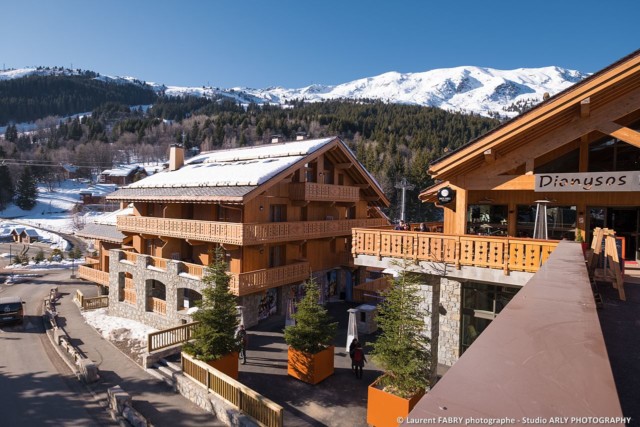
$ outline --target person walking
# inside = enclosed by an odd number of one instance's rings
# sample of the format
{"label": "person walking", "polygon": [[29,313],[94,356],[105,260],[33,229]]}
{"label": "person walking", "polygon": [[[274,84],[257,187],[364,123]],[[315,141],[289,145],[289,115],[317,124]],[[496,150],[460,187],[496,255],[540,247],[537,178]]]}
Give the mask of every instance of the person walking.
{"label": "person walking", "polygon": [[354,360],[354,356],[355,350],[359,342],[357,337],[354,337],[350,344],[349,349],[349,353],[351,360],[351,367],[353,372],[356,373],[356,366]]}
{"label": "person walking", "polygon": [[355,364],[356,374],[357,378],[361,379],[363,375],[363,365],[367,362],[362,345],[358,342],[354,351],[353,363]]}
{"label": "person walking", "polygon": [[246,364],[247,357],[246,354],[247,347],[248,341],[247,333],[244,325],[240,325],[240,328],[237,335],[238,335],[238,339],[240,343],[240,357],[243,359],[242,364]]}

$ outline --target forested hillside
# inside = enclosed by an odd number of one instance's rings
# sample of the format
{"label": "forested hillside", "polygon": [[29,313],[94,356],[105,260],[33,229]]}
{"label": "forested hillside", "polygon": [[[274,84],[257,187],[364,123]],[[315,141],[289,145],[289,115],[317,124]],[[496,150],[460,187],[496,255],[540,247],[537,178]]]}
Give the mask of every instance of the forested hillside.
{"label": "forested hillside", "polygon": [[[18,135],[13,126],[8,127],[1,145],[8,159],[33,162],[32,170],[39,180],[50,181],[59,178],[59,168],[46,166],[67,162],[80,166],[79,172],[86,176],[117,163],[136,161],[166,161],[169,143],[181,142],[191,152],[268,143],[273,135],[281,135],[286,140],[293,140],[300,131],[311,138],[337,135],[347,142],[358,158],[380,183],[393,204],[388,213],[391,218],[398,218],[400,194],[394,185],[405,176],[416,188],[407,194],[407,218],[416,221],[427,220],[435,214],[417,200],[418,192],[432,183],[427,173],[429,163],[439,157],[447,150],[452,150],[484,133],[497,125],[497,121],[479,116],[449,113],[436,108],[358,101],[332,101],[321,103],[294,102],[286,107],[249,105],[245,108],[226,99],[182,98],[161,98],[146,112],[115,103],[102,104],[88,117],[70,120],[58,126],[54,117],[38,121],[38,130],[27,135]],[[18,166],[13,165],[12,176],[19,176]]]}
{"label": "forested hillside", "polygon": [[156,98],[155,92],[149,87],[141,84],[127,83],[117,84],[96,79],[97,74],[90,71],[79,71],[75,75],[33,75],[16,79],[0,80],[0,127],[10,122],[17,123],[31,121],[48,116],[67,116],[78,113],[91,111],[107,101],[115,102],[129,105],[152,104]]}

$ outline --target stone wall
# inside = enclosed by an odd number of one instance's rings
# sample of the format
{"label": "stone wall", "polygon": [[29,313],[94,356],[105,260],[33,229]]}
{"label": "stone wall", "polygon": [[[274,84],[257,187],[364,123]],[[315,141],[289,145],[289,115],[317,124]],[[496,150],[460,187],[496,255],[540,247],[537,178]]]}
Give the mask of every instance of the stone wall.
{"label": "stone wall", "polygon": [[230,426],[253,427],[259,427],[258,423],[250,417],[244,414],[235,407],[225,400],[212,393],[208,392],[205,387],[191,380],[181,373],[176,373],[174,377],[176,382],[176,391],[194,403],[201,408],[213,414],[221,421]]}
{"label": "stone wall", "polygon": [[431,344],[431,379],[434,383],[436,379],[437,367],[439,360],[439,344],[440,322],[439,318],[440,314],[439,306],[440,300],[440,282],[437,276],[423,275],[424,281],[422,288],[423,304],[427,305],[424,307],[429,314],[424,320],[428,331]]}
{"label": "stone wall", "polygon": [[462,303],[461,292],[462,289],[461,282],[455,280],[444,278],[439,278],[440,282],[440,299],[439,334],[438,357],[439,362],[446,365],[451,366],[457,361],[460,356],[460,338],[461,316],[461,307]]}

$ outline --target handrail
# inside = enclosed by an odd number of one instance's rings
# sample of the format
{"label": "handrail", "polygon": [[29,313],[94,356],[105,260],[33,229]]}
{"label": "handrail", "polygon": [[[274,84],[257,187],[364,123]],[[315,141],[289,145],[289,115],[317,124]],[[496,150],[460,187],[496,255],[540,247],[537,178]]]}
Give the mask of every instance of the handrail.
{"label": "handrail", "polygon": [[194,322],[154,332],[148,334],[147,339],[147,352],[149,353],[178,344],[182,344],[187,342],[191,339],[194,329],[200,322]]}
{"label": "handrail", "polygon": [[511,271],[536,272],[547,259],[557,245],[558,241],[522,238],[461,235],[380,229],[371,229],[355,228],[352,233],[352,251],[353,255],[371,255],[380,258],[387,257],[420,261],[441,262],[455,265],[458,269],[461,265],[501,269],[507,274]]}
{"label": "handrail", "polygon": [[[212,242],[224,243],[238,245],[250,245],[329,237],[340,235],[349,235],[353,227],[373,227],[387,225],[388,221],[383,218],[343,219],[312,221],[278,222],[274,223],[252,223],[248,224],[240,223],[163,218],[135,216],[117,216],[117,228],[122,231]],[[136,260],[126,259],[132,262]]]}
{"label": "handrail", "polygon": [[97,297],[93,297],[89,298],[85,297],[82,299],[82,303],[81,307],[85,310],[89,310],[108,307],[109,305],[109,296],[99,296]]}
{"label": "handrail", "polygon": [[78,276],[83,279],[100,284],[104,286],[109,286],[109,273],[100,270],[85,266],[78,266]]}
{"label": "handrail", "polygon": [[188,377],[206,387],[207,391],[212,391],[254,419],[260,424],[269,427],[283,427],[283,408],[279,405],[249,388],[218,370],[204,363],[193,358],[187,354],[182,353],[181,361],[183,373]]}

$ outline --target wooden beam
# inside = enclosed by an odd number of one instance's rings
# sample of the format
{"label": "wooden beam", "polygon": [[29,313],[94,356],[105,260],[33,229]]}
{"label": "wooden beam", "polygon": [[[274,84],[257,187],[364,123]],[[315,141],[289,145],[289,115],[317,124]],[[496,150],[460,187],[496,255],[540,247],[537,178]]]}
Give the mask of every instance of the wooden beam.
{"label": "wooden beam", "polygon": [[580,139],[580,146],[579,144],[580,149],[579,154],[579,172],[588,172],[589,147],[589,135],[583,135]]}
{"label": "wooden beam", "polygon": [[620,125],[614,122],[606,122],[598,124],[597,130],[603,133],[611,136],[635,146],[640,148],[640,133],[636,131],[626,127]]}
{"label": "wooden beam", "polygon": [[493,163],[495,161],[496,157],[495,151],[491,149],[484,151],[484,156],[485,162],[489,163]]}
{"label": "wooden beam", "polygon": [[353,166],[353,163],[349,162],[345,162],[347,163],[340,163],[334,164],[334,167],[337,169],[341,170],[348,169]]}
{"label": "wooden beam", "polygon": [[590,113],[590,97],[587,97],[580,102],[580,116],[581,118],[585,118],[589,117]]}
{"label": "wooden beam", "polygon": [[354,184],[351,186],[358,187],[361,189],[368,189],[370,186],[370,184]]}
{"label": "wooden beam", "polygon": [[558,147],[588,134],[597,128],[599,124],[613,121],[634,112],[640,108],[640,88],[637,88],[626,94],[624,100],[592,111],[589,119],[578,119],[574,122],[564,126],[553,132],[549,132],[538,138],[532,140],[524,147],[506,156],[497,158],[494,164],[481,167],[469,172],[470,178],[490,174],[500,174],[510,170],[525,162],[530,158],[537,158]]}
{"label": "wooden beam", "polygon": [[525,174],[528,175],[533,175],[534,171],[534,158],[530,158],[526,160],[525,165]]}
{"label": "wooden beam", "polygon": [[369,202],[378,201],[380,200],[380,197],[376,196],[366,196],[362,199]]}
{"label": "wooden beam", "polygon": [[535,186],[535,179],[534,175],[498,175],[500,176],[482,177],[472,180],[468,180],[466,186],[467,190],[534,190]]}

